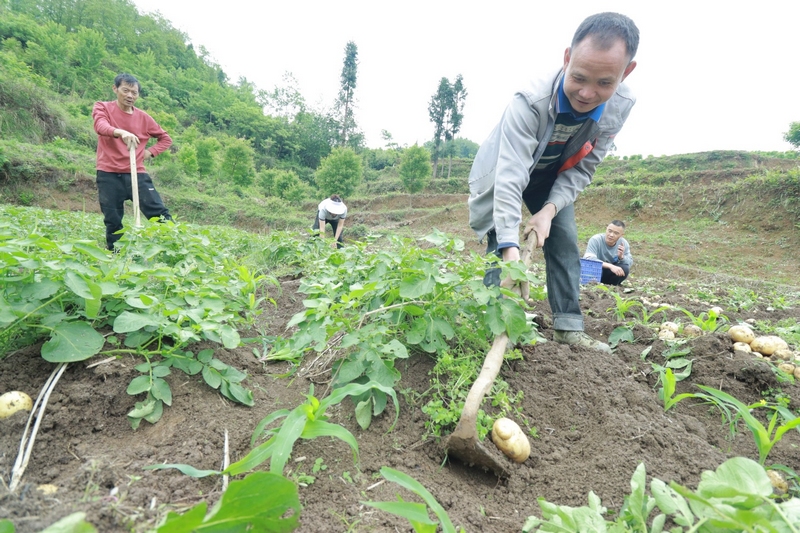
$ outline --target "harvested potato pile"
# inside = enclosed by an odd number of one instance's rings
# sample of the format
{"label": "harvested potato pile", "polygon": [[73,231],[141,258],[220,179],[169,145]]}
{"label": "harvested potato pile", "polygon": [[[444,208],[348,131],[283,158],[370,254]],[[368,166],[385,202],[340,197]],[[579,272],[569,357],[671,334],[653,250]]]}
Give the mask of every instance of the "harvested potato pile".
{"label": "harvested potato pile", "polygon": [[752,353],[757,357],[766,358],[779,363],[778,368],[784,372],[800,379],[800,353],[791,350],[786,341],[775,335],[756,336],[750,327],[742,324],[730,327],[728,333],[733,343],[733,350]]}

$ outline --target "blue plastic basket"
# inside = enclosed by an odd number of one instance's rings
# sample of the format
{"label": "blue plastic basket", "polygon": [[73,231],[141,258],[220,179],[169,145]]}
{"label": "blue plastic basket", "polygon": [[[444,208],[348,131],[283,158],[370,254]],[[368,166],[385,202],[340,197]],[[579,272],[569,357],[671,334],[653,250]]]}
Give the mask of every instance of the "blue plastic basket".
{"label": "blue plastic basket", "polygon": [[600,282],[602,275],[602,261],[592,259],[580,258],[581,266],[580,283],[585,284],[591,282]]}

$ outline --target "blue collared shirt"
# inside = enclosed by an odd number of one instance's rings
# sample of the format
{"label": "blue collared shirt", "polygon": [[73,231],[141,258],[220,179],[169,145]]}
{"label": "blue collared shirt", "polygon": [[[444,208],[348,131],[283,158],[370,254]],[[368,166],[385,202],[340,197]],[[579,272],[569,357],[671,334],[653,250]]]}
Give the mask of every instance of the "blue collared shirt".
{"label": "blue collared shirt", "polygon": [[605,107],[605,102],[594,109],[586,113],[575,113],[563,88],[564,82],[562,77],[562,79],[558,89],[556,107],[556,113],[570,113],[575,120],[583,121],[589,118],[593,119],[595,122],[599,122]]}
{"label": "blue collared shirt", "polygon": [[[605,102],[594,109],[586,113],[575,113],[563,88],[564,82],[562,77],[557,93],[556,108],[556,113],[568,113],[576,120],[581,122],[590,118],[599,123],[605,107]],[[498,244],[497,251],[499,252],[506,248],[519,246],[514,243],[508,243],[504,242]]]}

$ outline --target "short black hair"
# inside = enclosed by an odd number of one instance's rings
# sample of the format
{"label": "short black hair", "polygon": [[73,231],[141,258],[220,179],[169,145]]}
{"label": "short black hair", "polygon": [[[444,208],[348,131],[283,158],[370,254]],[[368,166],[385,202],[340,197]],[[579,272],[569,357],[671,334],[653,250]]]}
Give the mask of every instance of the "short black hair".
{"label": "short black hair", "polygon": [[137,90],[141,91],[141,85],[136,77],[130,74],[126,73],[120,73],[115,77],[114,82],[114,86],[118,89],[123,82],[130,85],[136,85]]}
{"label": "short black hair", "polygon": [[620,227],[624,229],[625,228],[625,224],[623,221],[614,219],[609,223],[612,225],[614,225]]}
{"label": "short black hair", "polygon": [[619,38],[624,42],[629,56],[629,60],[633,60],[638,48],[639,40],[639,30],[633,21],[625,15],[611,12],[604,12],[587,17],[580,25],[574,35],[571,45],[572,49],[588,37],[593,37],[595,43],[603,49],[610,48]]}

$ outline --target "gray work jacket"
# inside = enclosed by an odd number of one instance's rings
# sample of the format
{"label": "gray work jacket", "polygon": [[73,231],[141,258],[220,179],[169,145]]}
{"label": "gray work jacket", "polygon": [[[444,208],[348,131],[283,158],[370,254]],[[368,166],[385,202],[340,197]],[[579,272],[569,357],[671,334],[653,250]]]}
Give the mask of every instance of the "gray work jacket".
{"label": "gray work jacket", "polygon": [[[530,82],[528,89],[516,93],[501,119],[477,153],[469,176],[470,196],[468,201],[470,213],[470,225],[480,239],[490,230],[495,227],[498,243],[518,243],[521,218],[522,194],[529,182],[531,174],[552,134],[556,118],[555,107],[558,87],[563,76],[563,69]],[[548,199],[559,211],[574,202],[578,195],[590,182],[597,166],[602,160],[627,118],[636,99],[624,84],[620,84],[612,98],[607,102],[599,122],[586,125],[567,143],[561,160],[563,165],[550,191]]]}

